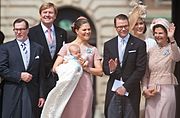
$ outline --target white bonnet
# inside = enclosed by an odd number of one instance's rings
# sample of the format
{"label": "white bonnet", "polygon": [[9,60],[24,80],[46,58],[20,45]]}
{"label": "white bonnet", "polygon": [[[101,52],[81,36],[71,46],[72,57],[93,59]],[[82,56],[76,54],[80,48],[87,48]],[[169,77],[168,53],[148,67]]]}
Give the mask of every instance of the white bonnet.
{"label": "white bonnet", "polygon": [[153,20],[150,26],[150,29],[153,30],[153,27],[158,24],[162,25],[163,26],[168,30],[169,29],[169,25],[170,25],[169,21],[164,18],[157,18],[153,19]]}

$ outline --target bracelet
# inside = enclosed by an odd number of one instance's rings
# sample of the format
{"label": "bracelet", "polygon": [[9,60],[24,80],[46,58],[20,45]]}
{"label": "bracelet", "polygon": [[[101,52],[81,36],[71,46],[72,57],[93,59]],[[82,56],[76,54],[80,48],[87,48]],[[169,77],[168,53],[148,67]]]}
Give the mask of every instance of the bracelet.
{"label": "bracelet", "polygon": [[172,44],[173,44],[176,42],[174,41],[169,42]]}

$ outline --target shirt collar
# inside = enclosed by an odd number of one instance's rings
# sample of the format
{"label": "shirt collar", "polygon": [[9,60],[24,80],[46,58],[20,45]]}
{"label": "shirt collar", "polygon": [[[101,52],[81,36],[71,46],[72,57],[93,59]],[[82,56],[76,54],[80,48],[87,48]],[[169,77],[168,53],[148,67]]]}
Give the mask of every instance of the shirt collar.
{"label": "shirt collar", "polygon": [[118,39],[119,41],[124,40],[126,44],[128,42],[130,35],[128,34],[125,38],[121,38],[118,34]]}
{"label": "shirt collar", "polygon": [[30,38],[26,39],[25,41],[22,41],[17,40],[18,44],[21,45],[22,43],[23,42],[27,45],[29,45],[29,41],[30,43],[29,39]]}
{"label": "shirt collar", "polygon": [[[43,30],[44,33],[46,33],[48,29],[41,21],[41,26]],[[54,25],[52,25],[50,29],[54,32]]]}

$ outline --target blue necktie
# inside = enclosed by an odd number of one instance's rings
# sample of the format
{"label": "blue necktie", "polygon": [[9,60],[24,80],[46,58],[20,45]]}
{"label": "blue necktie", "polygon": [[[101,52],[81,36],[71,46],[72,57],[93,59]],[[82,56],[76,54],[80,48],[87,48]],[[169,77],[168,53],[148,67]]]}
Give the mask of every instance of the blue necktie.
{"label": "blue necktie", "polygon": [[126,47],[125,42],[125,40],[123,39],[121,39],[120,43],[119,56],[121,66],[122,66],[123,58],[125,50],[125,45]]}

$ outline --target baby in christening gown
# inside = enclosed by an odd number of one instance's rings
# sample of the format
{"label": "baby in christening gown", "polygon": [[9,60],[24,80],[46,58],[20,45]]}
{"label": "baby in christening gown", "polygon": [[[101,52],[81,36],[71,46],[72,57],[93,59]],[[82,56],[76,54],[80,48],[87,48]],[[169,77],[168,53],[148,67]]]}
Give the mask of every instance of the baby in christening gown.
{"label": "baby in christening gown", "polygon": [[64,59],[63,64],[65,64],[69,62],[70,61],[77,61],[83,65],[81,66],[87,66],[88,65],[88,61],[86,61],[87,59],[87,57],[81,57],[80,47],[79,46],[75,44],[71,44],[69,47],[69,55],[65,56]]}
{"label": "baby in christening gown", "polygon": [[84,61],[87,59],[83,59],[81,56],[80,49],[79,45],[73,44],[69,46],[69,53],[66,57],[65,55],[64,58],[63,64],[61,64],[55,69],[59,79],[57,82],[56,86],[50,91],[48,95],[42,111],[41,118],[60,118],[63,111],[75,88],[83,72],[82,66],[86,66],[88,65],[88,61]]}

